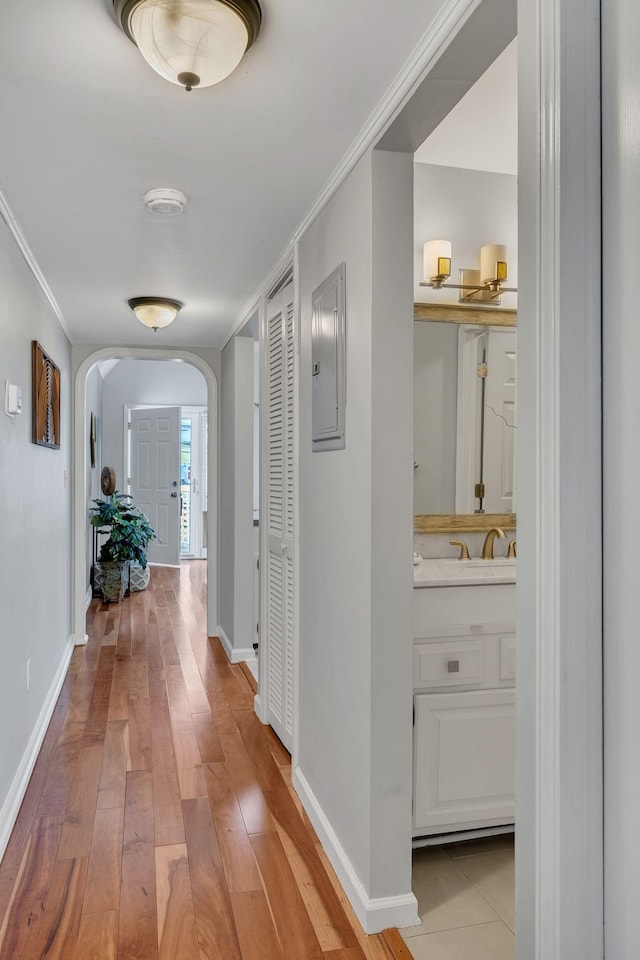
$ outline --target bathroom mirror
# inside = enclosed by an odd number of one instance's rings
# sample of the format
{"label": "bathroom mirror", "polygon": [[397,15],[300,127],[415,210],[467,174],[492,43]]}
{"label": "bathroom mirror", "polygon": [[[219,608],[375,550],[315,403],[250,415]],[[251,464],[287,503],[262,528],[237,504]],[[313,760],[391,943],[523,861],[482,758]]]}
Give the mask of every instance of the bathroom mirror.
{"label": "bathroom mirror", "polygon": [[496,525],[509,529],[515,528],[515,492],[514,485],[516,417],[515,398],[516,366],[516,311],[497,308],[470,308],[465,306],[418,303],[414,309],[414,393],[414,510],[416,531],[425,532],[484,530]]}

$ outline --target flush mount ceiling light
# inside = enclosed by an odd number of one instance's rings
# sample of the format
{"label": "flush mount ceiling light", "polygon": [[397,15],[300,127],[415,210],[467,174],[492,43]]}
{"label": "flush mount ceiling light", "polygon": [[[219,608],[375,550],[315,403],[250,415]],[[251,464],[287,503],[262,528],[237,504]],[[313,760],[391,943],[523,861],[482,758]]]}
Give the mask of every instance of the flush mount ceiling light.
{"label": "flush mount ceiling light", "polygon": [[419,285],[440,289],[444,287],[457,289],[461,291],[458,301],[466,303],[473,302],[500,304],[500,295],[504,292],[517,292],[517,288],[512,288],[504,286],[508,276],[507,249],[505,245],[497,244],[488,244],[481,247],[480,254],[480,269],[460,268],[458,284],[446,282],[451,274],[451,257],[452,243],[446,240],[432,240],[424,244],[424,279]]}
{"label": "flush mount ceiling light", "polygon": [[172,323],[183,304],[179,301],[173,299],[153,297],[136,297],[128,300],[129,305],[139,321],[156,332],[160,328],[165,327]]}
{"label": "flush mount ceiling light", "polygon": [[182,191],[171,188],[154,188],[147,191],[144,196],[144,202],[149,211],[156,215],[165,217],[176,216],[182,213],[187,204],[187,197]]}
{"label": "flush mount ceiling light", "polygon": [[233,72],[259,33],[261,22],[261,10],[257,0],[113,0],[116,16],[128,37],[137,45],[143,56],[154,70],[172,83],[183,86],[188,92],[195,86],[204,87],[218,83]]}

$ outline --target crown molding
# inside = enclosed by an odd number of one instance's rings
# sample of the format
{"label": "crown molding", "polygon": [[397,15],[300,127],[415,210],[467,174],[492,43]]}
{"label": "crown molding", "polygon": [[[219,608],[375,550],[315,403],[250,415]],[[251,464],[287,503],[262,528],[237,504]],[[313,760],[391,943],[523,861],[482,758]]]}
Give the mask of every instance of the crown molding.
{"label": "crown molding", "polygon": [[50,287],[29,245],[4,191],[0,185],[0,215],[6,224],[26,263],[53,310],[64,333],[69,341],[73,345],[74,341],[60,308]]}

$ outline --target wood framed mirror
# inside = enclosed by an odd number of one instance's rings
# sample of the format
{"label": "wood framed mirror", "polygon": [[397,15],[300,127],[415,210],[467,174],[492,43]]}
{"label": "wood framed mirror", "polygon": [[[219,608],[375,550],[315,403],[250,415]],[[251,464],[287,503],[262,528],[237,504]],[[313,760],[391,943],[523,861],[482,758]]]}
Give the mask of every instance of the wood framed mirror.
{"label": "wood framed mirror", "polygon": [[[497,526],[510,531],[516,527],[516,512],[512,509],[514,492],[507,490],[509,473],[513,478],[513,451],[515,444],[515,346],[516,310],[496,307],[473,307],[455,304],[414,303],[414,320],[431,326],[430,332],[417,330],[414,375],[416,418],[414,456],[414,529],[416,533],[482,532]],[[485,390],[470,381],[478,375],[480,367],[468,345],[477,338],[478,342],[494,329],[501,354],[507,353],[508,370],[503,364],[498,378],[507,381],[514,379],[505,396],[491,394],[488,401]],[[492,491],[483,498],[472,497],[487,472],[491,475]],[[490,420],[488,431],[492,436],[489,446],[476,435],[481,428],[484,435],[487,426],[484,417],[480,429],[480,412],[488,409]],[[423,423],[433,429],[429,439],[421,432]],[[512,346],[509,341],[509,329],[513,329]],[[428,413],[423,419],[419,414],[422,409]],[[466,382],[459,381],[464,372]],[[501,329],[507,336],[498,336]]]}

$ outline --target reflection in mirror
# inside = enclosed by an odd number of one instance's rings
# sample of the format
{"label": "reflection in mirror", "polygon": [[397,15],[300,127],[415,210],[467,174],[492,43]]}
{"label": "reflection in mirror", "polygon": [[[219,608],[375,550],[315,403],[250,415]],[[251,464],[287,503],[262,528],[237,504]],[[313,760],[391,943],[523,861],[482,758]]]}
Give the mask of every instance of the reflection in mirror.
{"label": "reflection in mirror", "polygon": [[414,326],[414,514],[513,514],[516,508],[514,483],[516,418],[515,409],[516,357],[516,328],[483,324],[416,322]]}

